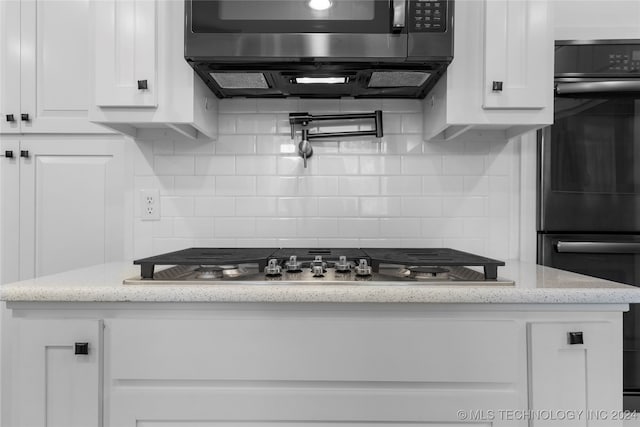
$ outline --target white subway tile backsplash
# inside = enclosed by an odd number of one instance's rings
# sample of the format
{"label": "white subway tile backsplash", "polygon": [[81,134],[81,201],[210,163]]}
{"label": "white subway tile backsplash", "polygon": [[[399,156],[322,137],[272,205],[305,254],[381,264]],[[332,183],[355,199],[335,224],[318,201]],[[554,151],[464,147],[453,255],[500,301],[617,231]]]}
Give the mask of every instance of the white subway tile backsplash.
{"label": "white subway tile backsplash", "polygon": [[444,155],[442,158],[443,174],[448,175],[484,175],[485,171],[485,156],[477,155],[458,154],[456,155]]}
{"label": "white subway tile backsplash", "polygon": [[326,217],[351,217],[358,216],[358,199],[354,197],[321,197],[318,199],[319,205],[319,216]]}
{"label": "white subway tile backsplash", "polygon": [[277,216],[292,217],[313,217],[318,215],[318,199],[314,197],[281,197],[277,199]]}
{"label": "white subway tile backsplash", "polygon": [[419,195],[422,193],[422,176],[383,176],[381,179],[381,190],[380,194],[386,196],[396,196]]}
{"label": "white subway tile backsplash", "polygon": [[244,114],[242,115],[238,115],[236,121],[236,132],[240,134],[274,134],[277,130],[277,118],[276,114]]}
{"label": "white subway tile backsplash", "polygon": [[218,217],[214,219],[214,236],[217,238],[227,238],[231,237],[238,238],[248,238],[246,237],[254,238],[256,235],[256,219],[251,217],[246,218],[232,217]]}
{"label": "white subway tile backsplash", "polygon": [[[456,142],[422,142],[422,102],[418,100],[291,99],[224,99],[219,102],[219,138],[216,142],[177,140],[158,132],[156,140],[136,141],[129,149],[134,175],[132,183],[135,196],[142,189],[160,189],[161,221],[140,221],[138,204],[134,203],[133,253],[137,258],[196,245],[222,247],[451,247],[501,259],[512,256],[518,216],[516,199],[518,195],[519,151],[515,143],[478,141]],[[384,137],[312,141],[314,152],[305,169],[297,150],[301,135],[299,129],[291,140],[288,119],[289,112],[306,111],[312,114],[344,112],[369,112],[378,109],[384,110]],[[346,129],[359,130],[372,129],[372,123],[364,122],[311,127],[311,133]]]}
{"label": "white subway tile backsplash", "polygon": [[236,161],[236,173],[239,175],[276,175],[276,157],[268,155],[261,155],[259,156],[237,156]]}
{"label": "white subway tile backsplash", "polygon": [[380,226],[380,237],[393,237],[416,238],[421,235],[421,220],[418,218],[382,218],[379,220]]}
{"label": "white subway tile backsplash", "polygon": [[237,197],[235,200],[235,215],[241,217],[259,217],[268,216],[272,217],[277,215],[277,199],[274,197]]}
{"label": "white subway tile backsplash", "polygon": [[359,215],[362,217],[376,217],[380,218],[387,217],[397,217],[401,216],[402,210],[400,197],[381,197],[377,196],[375,197],[361,197],[359,200]]}
{"label": "white subway tile backsplash", "polygon": [[174,218],[174,228],[175,236],[194,238],[214,238],[214,218]]}
{"label": "white subway tile backsplash", "polygon": [[195,159],[193,156],[175,155],[171,156],[165,155],[156,155],[154,158],[154,170],[157,175],[171,175],[175,176],[180,175],[195,175]]}
{"label": "white subway tile backsplash", "polygon": [[213,195],[215,190],[215,176],[175,176],[173,195]]}
{"label": "white subway tile backsplash", "polygon": [[256,105],[257,111],[261,113],[284,113],[297,112],[298,108],[299,100],[296,98],[285,98],[281,99],[256,99]]}
{"label": "white subway tile backsplash", "polygon": [[407,217],[439,217],[443,215],[442,199],[439,197],[406,197],[402,199],[401,206],[402,216]]}
{"label": "white subway tile backsplash", "polygon": [[169,196],[166,197],[160,196],[160,208],[162,217],[189,217],[194,216],[195,209],[194,211],[195,202],[193,197]]}
{"label": "white subway tile backsplash", "polygon": [[237,133],[236,116],[232,114],[220,114],[218,122],[218,135],[228,135]]}
{"label": "white subway tile backsplash", "polygon": [[464,191],[464,177],[454,176],[443,176],[441,175],[437,176],[424,176],[422,179],[422,190],[424,195],[453,195],[462,194]]}
{"label": "white subway tile backsplash", "polygon": [[296,196],[298,193],[298,177],[293,176],[289,177],[271,176],[261,176],[257,181],[257,194],[263,196]]}
{"label": "white subway tile backsplash", "polygon": [[196,197],[194,200],[195,205],[194,210],[194,216],[199,217],[216,217],[235,216],[235,197]]}
{"label": "white subway tile backsplash", "polygon": [[281,218],[274,217],[270,218],[256,218],[256,236],[260,237],[277,238],[293,238],[297,237],[297,223],[296,218],[289,218],[285,217]]}
{"label": "white subway tile backsplash", "polygon": [[359,166],[359,158],[355,156],[323,155],[312,160],[318,163],[318,173],[321,175],[351,175],[358,174]]}
{"label": "white subway tile backsplash", "polygon": [[464,179],[464,192],[466,195],[481,196],[485,196],[489,194],[489,177],[485,176],[465,176]]}
{"label": "white subway tile backsplash", "polygon": [[231,113],[244,114],[249,113],[253,113],[257,112],[257,100],[249,98],[228,98],[219,100],[219,112],[226,114]]}
{"label": "white subway tile backsplash", "polygon": [[423,125],[423,117],[421,113],[408,113],[402,115],[401,124],[401,132],[404,134],[421,134]]}
{"label": "white subway tile backsplash", "polygon": [[366,156],[360,156],[360,175],[399,175],[401,172],[401,156],[392,156],[368,155]]}
{"label": "white subway tile backsplash", "polygon": [[399,113],[397,112],[406,113],[422,113],[423,109],[422,107],[423,103],[421,100],[409,99],[383,99],[382,104],[382,108],[385,113],[390,112]]}
{"label": "white subway tile backsplash", "polygon": [[235,175],[236,171],[236,165],[235,167],[236,158],[235,156],[223,155],[218,155],[214,156],[198,156],[195,160],[195,175]]}
{"label": "white subway tile backsplash", "polygon": [[488,202],[486,197],[476,197],[470,196],[468,197],[447,197],[443,198],[443,215],[449,217],[483,217],[487,215],[488,211]]}
{"label": "white subway tile backsplash", "polygon": [[464,220],[460,218],[424,218],[421,223],[422,227],[422,236],[426,238],[459,238],[464,237]]}
{"label": "white subway tile backsplash", "polygon": [[240,134],[235,135],[219,135],[218,140],[214,143],[215,147],[215,153],[218,154],[256,154],[256,135]]}
{"label": "white subway tile backsplash", "polygon": [[297,236],[309,238],[314,237],[335,238],[340,237],[338,230],[338,219],[336,218],[301,217],[297,219]]}
{"label": "white subway tile backsplash", "polygon": [[215,190],[216,195],[230,195],[241,196],[256,195],[256,177],[252,176],[220,176],[216,177]]}
{"label": "white subway tile backsplash", "polygon": [[380,194],[380,178],[376,176],[341,176],[339,179],[339,194],[343,196],[363,196],[376,195]]}
{"label": "white subway tile backsplash", "polygon": [[369,218],[365,219],[361,218],[340,218],[338,221],[338,232],[341,237],[346,238],[371,238],[379,236],[379,220],[374,218]]}
{"label": "white subway tile backsplash", "polygon": [[338,177],[334,176],[304,176],[298,178],[298,191],[297,195],[304,196],[329,196],[338,195],[339,193]]}
{"label": "white subway tile backsplash", "polygon": [[442,157],[437,155],[404,155],[401,159],[401,172],[405,175],[442,175]]}
{"label": "white subway tile backsplash", "polygon": [[256,144],[257,146],[257,154],[297,154],[298,149],[295,141],[291,139],[289,135],[258,135]]}

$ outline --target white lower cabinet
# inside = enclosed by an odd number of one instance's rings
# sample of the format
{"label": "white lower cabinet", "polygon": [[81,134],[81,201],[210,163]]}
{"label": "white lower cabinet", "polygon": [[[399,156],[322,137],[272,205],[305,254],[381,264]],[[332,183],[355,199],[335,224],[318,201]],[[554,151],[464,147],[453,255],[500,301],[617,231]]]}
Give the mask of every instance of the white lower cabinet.
{"label": "white lower cabinet", "polygon": [[[11,407],[12,426],[83,426],[102,425],[106,427],[233,427],[320,426],[341,427],[371,425],[389,427],[411,426],[454,427],[623,426],[611,416],[599,424],[587,411],[611,414],[622,409],[621,332],[621,312],[572,312],[489,309],[474,311],[459,305],[428,307],[409,306],[288,304],[91,304],[55,303],[54,309],[43,308],[43,304],[9,303],[16,326],[15,343],[9,364],[11,392],[3,396],[3,407]],[[547,415],[582,410],[578,420],[550,420]],[[89,342],[89,355],[79,356],[72,354],[75,342]],[[584,344],[568,344],[568,332],[582,332]]]}
{"label": "white lower cabinet", "polygon": [[93,139],[70,136],[4,139],[0,142],[1,210],[1,284],[121,259],[124,246],[122,239],[124,219],[123,142],[120,137]]}
{"label": "white lower cabinet", "polygon": [[532,427],[563,426],[609,426],[618,425],[625,415],[615,409],[622,407],[622,335],[618,324],[614,322],[555,322],[551,323],[530,323],[529,329],[531,409],[542,411],[551,408],[573,411],[581,416],[574,417],[569,411],[566,418],[562,418],[560,413],[553,417],[540,417],[533,420]]}
{"label": "white lower cabinet", "polygon": [[[13,347],[15,357],[10,376],[13,387],[11,406],[2,405],[6,408],[11,408],[13,419],[8,425],[16,427],[33,427],[37,426],[60,427],[94,427],[102,426],[102,395],[101,391],[102,359],[102,322],[97,320],[46,320],[18,319],[11,322],[15,329]],[[86,344],[87,354],[77,354],[76,347],[81,351]]]}

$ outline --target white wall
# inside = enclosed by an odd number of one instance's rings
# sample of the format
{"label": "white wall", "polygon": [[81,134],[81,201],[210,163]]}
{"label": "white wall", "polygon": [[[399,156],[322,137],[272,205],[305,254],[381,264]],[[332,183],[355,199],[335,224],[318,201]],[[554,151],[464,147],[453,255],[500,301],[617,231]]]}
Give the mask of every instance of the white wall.
{"label": "white wall", "polygon": [[636,0],[551,0],[555,22],[554,39],[562,40],[582,39],[586,40],[599,39],[617,39],[640,38],[640,1]]}
{"label": "white wall", "polygon": [[[422,102],[410,100],[233,100],[220,101],[220,135],[216,142],[173,141],[168,136],[128,144],[133,160],[134,187],[133,254],[136,258],[194,246],[234,247],[239,246],[301,247],[374,246],[452,247],[502,259],[517,257],[519,249],[519,142],[427,143],[422,141]],[[300,133],[291,141],[287,113],[299,111],[315,114],[383,109],[385,136],[379,141],[374,138],[346,139],[339,141],[313,141],[314,154],[305,170],[296,151]],[[161,221],[141,221],[138,190],[158,188],[161,194]],[[359,122],[350,125],[347,130],[371,128]]]}

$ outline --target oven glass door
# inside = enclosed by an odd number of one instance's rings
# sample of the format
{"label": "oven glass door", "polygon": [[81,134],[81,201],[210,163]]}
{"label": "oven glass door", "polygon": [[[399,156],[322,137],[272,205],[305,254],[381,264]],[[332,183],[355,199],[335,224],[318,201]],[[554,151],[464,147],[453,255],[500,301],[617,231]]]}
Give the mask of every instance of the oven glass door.
{"label": "oven glass door", "polygon": [[543,131],[541,141],[541,211],[539,229],[548,232],[583,231],[630,232],[640,231],[640,98],[610,94],[594,97],[555,98],[555,123]]}
{"label": "oven glass door", "polygon": [[[539,236],[539,262],[544,265],[596,277],[637,286],[640,286],[640,235],[580,234],[545,234]],[[623,314],[623,365],[624,405],[626,410],[640,410],[640,304],[631,304],[629,311]]]}
{"label": "oven glass door", "polygon": [[192,29],[194,33],[259,33],[263,34],[290,33],[390,33],[392,24],[392,9],[390,0],[192,0]]}

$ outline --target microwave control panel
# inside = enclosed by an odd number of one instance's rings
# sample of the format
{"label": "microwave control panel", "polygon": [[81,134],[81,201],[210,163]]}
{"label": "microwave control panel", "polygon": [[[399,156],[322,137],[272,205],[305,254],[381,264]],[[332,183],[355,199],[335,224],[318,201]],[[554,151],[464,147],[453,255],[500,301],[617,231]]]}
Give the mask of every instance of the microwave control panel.
{"label": "microwave control panel", "polygon": [[447,26],[447,0],[412,0],[409,3],[410,12],[409,10],[409,32],[446,32]]}

